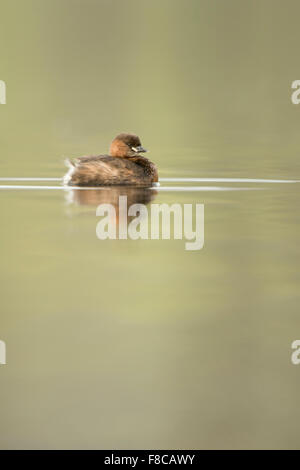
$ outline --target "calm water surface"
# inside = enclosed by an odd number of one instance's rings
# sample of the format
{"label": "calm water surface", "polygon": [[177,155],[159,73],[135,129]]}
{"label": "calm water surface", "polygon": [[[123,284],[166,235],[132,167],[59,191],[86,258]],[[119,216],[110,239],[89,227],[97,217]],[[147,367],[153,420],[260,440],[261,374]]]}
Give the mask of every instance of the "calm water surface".
{"label": "calm water surface", "polygon": [[[101,191],[77,191],[71,204],[63,189],[2,190],[1,195],[2,231],[2,260],[1,281],[5,303],[2,319],[2,331],[8,347],[8,365],[1,370],[1,422],[6,424],[1,440],[3,447],[92,447],[210,447],[297,446],[299,370],[290,364],[290,345],[300,329],[299,307],[299,243],[298,184],[223,183],[217,187],[261,189],[256,191],[157,191],[155,203],[205,203],[205,248],[198,252],[185,252],[183,240],[113,240],[101,241],[96,238],[95,204],[104,201]],[[106,202],[114,202],[116,194],[110,197],[105,193]]]}

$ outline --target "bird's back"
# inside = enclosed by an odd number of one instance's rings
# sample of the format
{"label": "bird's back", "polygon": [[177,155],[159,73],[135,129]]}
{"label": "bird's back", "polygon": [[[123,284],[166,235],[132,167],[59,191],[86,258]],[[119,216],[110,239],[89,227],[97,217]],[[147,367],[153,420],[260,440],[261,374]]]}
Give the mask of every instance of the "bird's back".
{"label": "bird's back", "polygon": [[77,158],[73,162],[69,162],[68,165],[70,169],[67,175],[69,180],[64,182],[70,185],[87,186],[127,185],[133,185],[144,186],[152,183],[151,175],[145,170],[145,166],[139,164],[137,160],[125,158],[113,157],[106,155],[101,155],[97,156],[85,156]]}

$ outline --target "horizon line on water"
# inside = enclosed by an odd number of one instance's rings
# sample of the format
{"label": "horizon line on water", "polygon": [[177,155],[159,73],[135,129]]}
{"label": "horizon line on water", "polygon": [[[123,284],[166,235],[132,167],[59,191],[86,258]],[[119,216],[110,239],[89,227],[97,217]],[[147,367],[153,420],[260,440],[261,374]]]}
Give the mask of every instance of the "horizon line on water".
{"label": "horizon line on water", "polygon": [[186,192],[209,191],[248,191],[263,190],[266,188],[260,188],[232,187],[228,187],[206,186],[158,186],[156,187],[152,187],[148,189],[151,189],[161,191],[168,191],[173,192],[171,191]]}
{"label": "horizon line on water", "polygon": [[300,183],[300,180],[291,180],[269,179],[247,178],[210,178],[188,177],[189,178],[181,177],[175,178],[160,178],[159,181],[170,182],[239,182],[244,183],[242,182],[249,183]]}
{"label": "horizon line on water", "polygon": [[[246,188],[206,186],[163,186],[155,186],[157,187],[141,188],[132,188],[135,189],[145,189],[158,191],[183,192],[216,191],[248,191],[263,190],[266,188]],[[42,186],[38,185],[34,186],[24,185],[0,185],[0,190],[62,190],[66,191],[79,190],[100,190],[116,189],[112,186],[85,187],[75,186]]]}
{"label": "horizon line on water", "polygon": [[0,177],[0,181],[63,181],[63,178],[51,177]]}
{"label": "horizon line on water", "polygon": [[[196,182],[200,182],[236,183],[260,183],[279,184],[283,183],[287,184],[294,183],[300,183],[300,180],[290,180],[270,179],[248,178],[217,178],[183,177],[163,177],[158,179],[161,182],[184,182],[189,183]],[[0,181],[59,181],[63,181],[63,178],[55,177],[0,177]]]}

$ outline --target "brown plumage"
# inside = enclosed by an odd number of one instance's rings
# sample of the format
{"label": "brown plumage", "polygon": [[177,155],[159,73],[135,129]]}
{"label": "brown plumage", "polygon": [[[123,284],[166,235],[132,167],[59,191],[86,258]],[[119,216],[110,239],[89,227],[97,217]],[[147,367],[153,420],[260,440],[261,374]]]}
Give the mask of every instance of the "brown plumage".
{"label": "brown plumage", "polygon": [[85,156],[77,158],[73,161],[66,161],[69,168],[68,172],[64,178],[64,183],[73,186],[103,186],[116,185],[149,186],[158,181],[158,172],[155,164],[140,154],[147,151],[142,146],[139,137],[133,134],[127,134],[123,133],[118,135],[112,142],[110,148],[110,155],[89,156]]}

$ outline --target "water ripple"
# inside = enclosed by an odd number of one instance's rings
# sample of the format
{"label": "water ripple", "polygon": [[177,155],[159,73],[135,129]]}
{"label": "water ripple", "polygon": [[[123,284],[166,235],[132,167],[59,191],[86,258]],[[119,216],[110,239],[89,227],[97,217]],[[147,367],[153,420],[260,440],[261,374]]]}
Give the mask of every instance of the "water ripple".
{"label": "water ripple", "polygon": [[[161,182],[165,182],[192,183],[196,182],[203,183],[207,182],[226,183],[252,183],[275,184],[281,184],[300,183],[300,180],[291,180],[271,179],[249,178],[211,178],[189,177],[167,177],[163,177],[158,180]],[[32,182],[36,181],[45,182],[54,181],[58,181],[62,182],[64,180],[62,178],[54,177],[0,177],[0,181],[17,181]]]}

